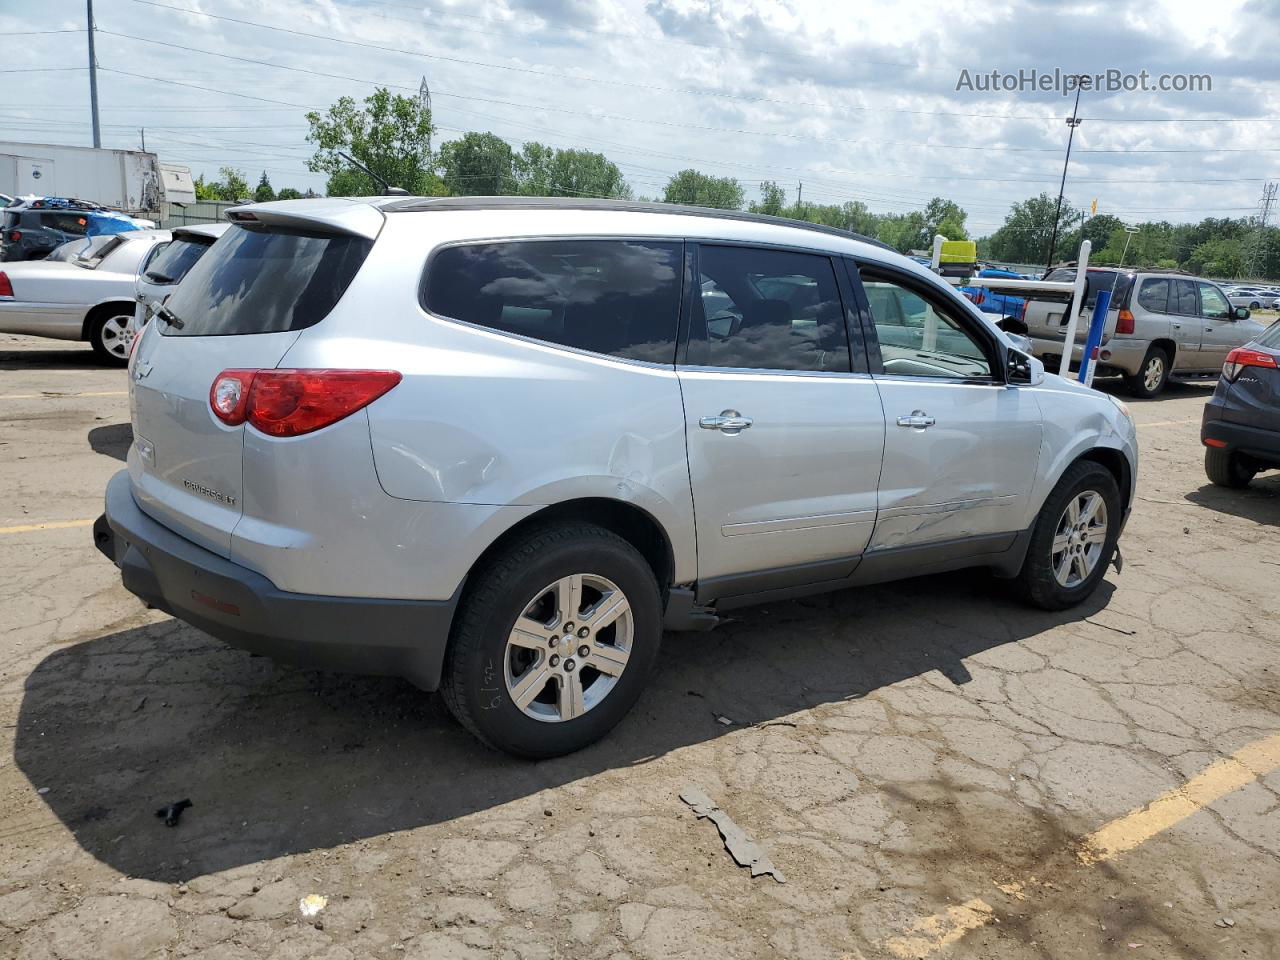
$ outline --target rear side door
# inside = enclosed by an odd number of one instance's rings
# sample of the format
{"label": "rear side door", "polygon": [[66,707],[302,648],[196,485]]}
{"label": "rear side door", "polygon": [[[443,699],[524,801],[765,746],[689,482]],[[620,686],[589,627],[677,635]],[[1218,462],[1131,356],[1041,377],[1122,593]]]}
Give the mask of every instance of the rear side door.
{"label": "rear side door", "polygon": [[1193,370],[1206,366],[1201,354],[1202,323],[1196,285],[1192,280],[1171,279],[1169,298],[1170,334],[1176,345],[1176,356],[1172,367],[1178,370]]}
{"label": "rear side door", "polygon": [[871,370],[880,391],[886,420],[885,456],[879,484],[878,519],[870,549],[923,548],[940,560],[947,550],[959,555],[1004,550],[1009,535],[1028,526],[1036,505],[1029,503],[1042,439],[1041,409],[1032,390],[1006,385],[996,336],[961,305],[923,281],[879,264],[849,264],[868,319]]}
{"label": "rear side door", "polygon": [[687,444],[696,521],[700,598],[710,599],[841,578],[851,571],[872,535],[885,427],[877,386],[868,374],[865,347],[858,335],[851,344],[846,312],[849,284],[838,273],[839,264],[826,254],[753,246],[704,243],[690,246],[690,296],[686,297],[684,335],[677,371],[683,395]]}

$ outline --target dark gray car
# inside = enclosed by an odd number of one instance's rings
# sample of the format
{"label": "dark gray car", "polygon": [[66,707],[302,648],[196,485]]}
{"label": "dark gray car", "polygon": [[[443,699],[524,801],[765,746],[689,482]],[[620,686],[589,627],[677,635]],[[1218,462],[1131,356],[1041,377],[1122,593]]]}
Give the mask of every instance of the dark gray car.
{"label": "dark gray car", "polygon": [[1204,411],[1202,423],[1202,441],[1206,447],[1206,474],[1216,484],[1232,487],[1244,487],[1262,470],[1280,468],[1280,322],[1270,326],[1259,338],[1229,353],[1215,391]]}

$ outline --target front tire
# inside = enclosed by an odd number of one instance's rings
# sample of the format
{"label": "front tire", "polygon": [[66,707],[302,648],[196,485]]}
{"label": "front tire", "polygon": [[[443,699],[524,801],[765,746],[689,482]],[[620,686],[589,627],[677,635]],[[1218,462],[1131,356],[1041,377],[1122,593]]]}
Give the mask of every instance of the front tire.
{"label": "front tire", "polygon": [[1205,469],[1208,479],[1213,483],[1220,486],[1237,489],[1247,487],[1259,471],[1249,459],[1238,453],[1216,448],[1206,447]]}
{"label": "front tire", "polygon": [[133,336],[131,328],[132,314],[123,314],[107,313],[96,318],[90,325],[89,334],[90,343],[96,355],[103,361],[112,366],[125,366],[128,362]]}
{"label": "front tire", "polygon": [[474,575],[460,605],[445,662],[441,694],[452,713],[465,728],[491,746],[520,757],[539,759],[567,754],[591,744],[609,732],[635,704],[657,660],[662,632],[661,592],[651,567],[633,546],[610,531],[582,522],[536,528],[522,535]]}
{"label": "front tire", "polygon": [[1150,399],[1160,394],[1166,385],[1169,373],[1169,357],[1160,347],[1152,347],[1147,353],[1137,374],[1126,377],[1126,386],[1134,396],[1143,399]]}
{"label": "front tire", "polygon": [[1079,461],[1068,468],[1045,502],[1035,523],[1027,555],[1017,579],[1018,590],[1029,603],[1046,610],[1062,610],[1080,603],[1092,595],[1103,578],[1115,551],[1122,515],[1120,494],[1114,476],[1102,465],[1089,461]]}

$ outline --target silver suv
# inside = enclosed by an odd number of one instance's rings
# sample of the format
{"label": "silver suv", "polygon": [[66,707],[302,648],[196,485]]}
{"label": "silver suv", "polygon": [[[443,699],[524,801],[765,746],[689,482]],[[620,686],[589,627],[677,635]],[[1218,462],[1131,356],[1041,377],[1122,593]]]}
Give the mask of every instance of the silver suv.
{"label": "silver suv", "polygon": [[1049,375],[943,282],[901,255],[842,231],[750,215],[615,201],[381,198],[292,201],[235,208],[231,227],[195,265],[138,340],[128,373],[135,440],[125,470],[111,480],[94,537],[138,597],[235,645],[310,666],[401,675],[444,696],[459,721],[485,741],[523,757],[570,752],[604,735],[635,703],[657,660],[662,631],[710,628],[724,611],[758,602],[967,567],[989,567],[1041,607],[1059,610],[1088,598],[1106,572],[1131,503],[1137,455],[1134,424],[1120,402]]}
{"label": "silver suv", "polygon": [[[1225,293],[1214,283],[1178,273],[1088,268],[1085,304],[1080,311],[1072,363],[1078,366],[1099,290],[1108,289],[1112,294],[1098,359],[1098,374],[1121,374],[1130,392],[1139,398],[1151,398],[1161,393],[1170,377],[1218,376],[1228,352],[1256,338],[1264,329],[1244,307],[1233,307]],[[1060,303],[1029,301],[1022,316],[1035,353],[1051,369],[1057,369],[1063,353],[1069,309]],[[1047,280],[1072,281],[1077,277],[1075,268],[1060,268],[1047,275]]]}

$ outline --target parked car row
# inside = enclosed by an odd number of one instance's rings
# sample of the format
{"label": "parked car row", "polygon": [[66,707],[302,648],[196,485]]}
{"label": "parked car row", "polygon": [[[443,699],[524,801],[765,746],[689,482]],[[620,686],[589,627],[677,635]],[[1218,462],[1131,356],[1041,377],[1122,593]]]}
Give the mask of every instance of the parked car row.
{"label": "parked car row", "polygon": [[1223,288],[1233,306],[1245,307],[1251,310],[1257,310],[1265,308],[1276,308],[1277,301],[1280,300],[1280,287],[1227,285]]}
{"label": "parked car row", "polygon": [[659,658],[662,631],[710,628],[725,611],[767,600],[967,567],[990,567],[1035,605],[1056,610],[1089,598],[1103,577],[1130,509],[1138,457],[1135,424],[1119,400],[1052,376],[943,280],[883,246],[834,229],[744,214],[621,201],[393,198],[291,201],[242,207],[138,335],[128,374],[134,436],[126,470],[111,480],[94,541],[120,567],[124,585],[148,603],[243,648],[315,666],[406,676],[425,689],[441,688],[454,715],[481,739],[520,756],[568,753],[603,736],[634,704]]}
{"label": "parked car row", "polygon": [[155,226],[149,222],[138,221],[118,211],[110,210],[82,200],[54,197],[34,197],[7,204],[0,213],[0,261],[23,261],[43,259],[62,244],[79,238],[122,233]]}

